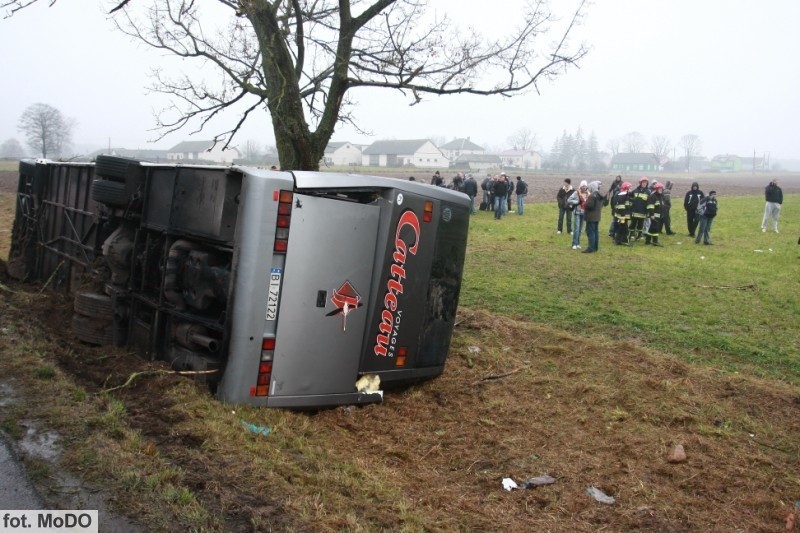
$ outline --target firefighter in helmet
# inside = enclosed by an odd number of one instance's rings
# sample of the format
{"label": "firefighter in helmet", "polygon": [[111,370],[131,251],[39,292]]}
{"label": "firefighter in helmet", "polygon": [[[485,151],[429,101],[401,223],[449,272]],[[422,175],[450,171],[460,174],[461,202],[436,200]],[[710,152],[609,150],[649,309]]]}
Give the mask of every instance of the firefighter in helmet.
{"label": "firefighter in helmet", "polygon": [[614,231],[614,242],[618,245],[629,245],[629,226],[631,218],[631,208],[632,204],[630,196],[630,192],[632,185],[628,182],[624,182],[612,197],[610,202],[612,210],[612,214],[615,220]]}
{"label": "firefighter in helmet", "polygon": [[647,177],[642,177],[639,181],[639,186],[630,192],[631,208],[630,235],[633,240],[637,240],[641,238],[643,232],[645,220],[648,216],[647,207],[650,191],[648,187],[649,181]]}
{"label": "firefighter in helmet", "polygon": [[662,214],[663,216],[664,200],[663,193],[664,189],[664,185],[656,181],[653,185],[653,191],[648,198],[647,207],[648,218],[650,219],[650,223],[645,235],[646,240],[644,244],[651,244],[659,247],[664,246],[658,242],[659,235],[661,231],[663,223]]}

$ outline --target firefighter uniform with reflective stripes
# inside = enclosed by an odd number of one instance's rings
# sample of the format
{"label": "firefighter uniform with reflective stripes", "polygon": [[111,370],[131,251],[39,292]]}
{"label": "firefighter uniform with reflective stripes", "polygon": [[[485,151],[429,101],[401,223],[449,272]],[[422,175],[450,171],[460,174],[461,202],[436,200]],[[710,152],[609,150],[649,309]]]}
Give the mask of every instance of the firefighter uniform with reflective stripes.
{"label": "firefighter uniform with reflective stripes", "polygon": [[638,240],[641,236],[643,232],[644,222],[648,215],[647,208],[650,193],[647,187],[647,180],[642,180],[639,186],[630,193],[631,211],[630,232],[633,239]]}
{"label": "firefighter uniform with reflective stripes", "polygon": [[617,192],[612,198],[611,203],[612,212],[616,222],[614,228],[614,240],[616,245],[628,244],[629,234],[629,225],[631,218],[631,210],[632,204],[629,191],[628,189]]}
{"label": "firefighter uniform with reflective stripes", "polygon": [[649,196],[647,204],[647,211],[650,222],[649,228],[645,234],[646,244],[652,244],[656,246],[662,246],[658,241],[662,226],[662,212],[664,204],[663,192],[663,185],[657,184],[653,193]]}

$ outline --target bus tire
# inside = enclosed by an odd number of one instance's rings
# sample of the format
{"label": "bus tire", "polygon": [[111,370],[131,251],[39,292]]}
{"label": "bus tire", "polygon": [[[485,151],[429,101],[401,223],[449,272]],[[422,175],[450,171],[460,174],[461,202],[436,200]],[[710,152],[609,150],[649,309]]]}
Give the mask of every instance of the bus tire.
{"label": "bus tire", "polygon": [[71,324],[73,332],[78,339],[89,344],[100,345],[110,345],[114,344],[112,321],[108,320],[104,321],[93,317],[89,317],[76,313],[73,315]]}
{"label": "bus tire", "polygon": [[95,175],[118,181],[125,181],[128,175],[128,170],[131,165],[139,166],[139,161],[134,159],[117,156],[103,155],[99,155],[95,160]]}
{"label": "bus tire", "polygon": [[90,317],[109,319],[113,317],[113,313],[112,298],[106,295],[87,292],[80,292],[75,294],[74,305],[74,311],[79,314]]}
{"label": "bus tire", "polygon": [[96,202],[105,204],[114,207],[122,207],[127,206],[130,198],[126,191],[125,184],[120,182],[103,180],[94,180],[92,184],[91,197]]}

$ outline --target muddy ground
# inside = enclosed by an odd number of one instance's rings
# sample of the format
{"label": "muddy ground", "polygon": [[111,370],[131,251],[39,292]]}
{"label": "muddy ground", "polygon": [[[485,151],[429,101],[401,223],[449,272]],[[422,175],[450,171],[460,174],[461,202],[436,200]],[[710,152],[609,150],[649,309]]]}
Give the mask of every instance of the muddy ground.
{"label": "muddy ground", "polygon": [[[422,524],[405,524],[395,502],[360,500],[361,492],[334,484],[324,490],[355,493],[339,501],[353,507],[343,512],[300,516],[294,504],[306,492],[319,491],[320,465],[301,453],[295,457],[300,468],[282,494],[258,490],[264,481],[253,478],[244,449],[216,450],[214,437],[193,412],[171,398],[186,378],[167,376],[140,379],[115,393],[126,409],[128,424],[142,435],[144,449],[151,447],[186,473],[184,481],[208,510],[222,518],[226,530],[248,530],[261,523],[276,530],[418,530],[595,531],[781,531],[800,505],[800,394],[795,386],[693,367],[634,342],[615,343],[578,337],[532,323],[503,319],[475,310],[461,309],[446,372],[440,378],[415,388],[388,393],[383,404],[294,414],[283,431],[294,431],[318,454],[378,477],[426,517]],[[123,351],[95,348],[76,341],[68,328],[72,302],[61,295],[31,298],[40,288],[22,286],[0,274],[5,289],[0,296],[2,326],[56,341],[52,356],[61,371],[90,393],[125,384],[131,374],[160,367]],[[760,193],[768,180],[724,175],[702,179],[705,191],[715,188],[721,196]],[[562,176],[530,176],[532,199],[543,201],[560,186]],[[521,481],[547,473],[555,483],[530,490],[503,491],[503,477]],[[143,516],[133,493],[114,496],[117,508],[134,516]],[[615,499],[613,504],[598,503],[585,491],[594,486]],[[0,173],[0,191],[14,191],[15,173]],[[800,177],[780,179],[784,192],[800,192]],[[668,454],[680,443],[687,459],[670,463]],[[676,180],[675,192],[687,189],[689,180]],[[0,336],[0,350],[8,350],[12,341]],[[346,513],[359,519],[355,524],[342,518]]]}

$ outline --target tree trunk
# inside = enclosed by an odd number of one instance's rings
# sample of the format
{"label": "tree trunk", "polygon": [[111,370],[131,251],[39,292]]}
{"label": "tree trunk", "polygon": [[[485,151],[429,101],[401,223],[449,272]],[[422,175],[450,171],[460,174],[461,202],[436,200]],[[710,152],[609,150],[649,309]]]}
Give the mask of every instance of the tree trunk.
{"label": "tree trunk", "polygon": [[283,113],[274,109],[271,113],[278,155],[281,169],[286,170],[305,170],[318,171],[322,157],[324,153],[325,146],[320,146],[315,136],[309,132],[307,125],[301,120],[302,124],[297,124],[298,116],[287,113]]}

